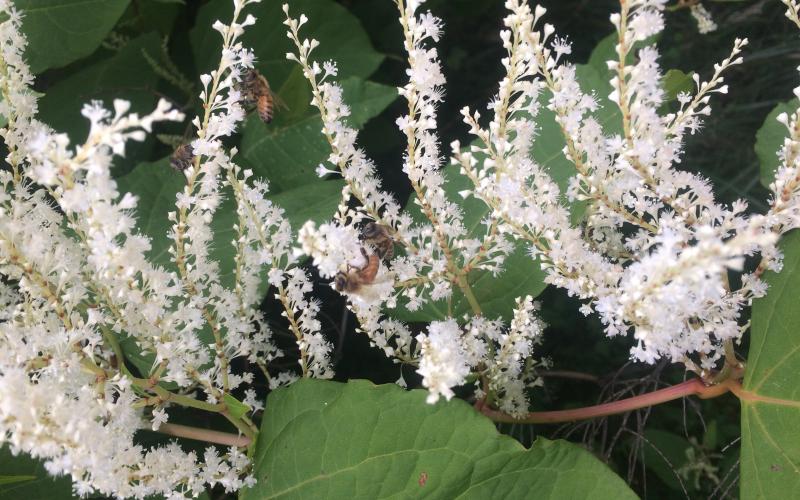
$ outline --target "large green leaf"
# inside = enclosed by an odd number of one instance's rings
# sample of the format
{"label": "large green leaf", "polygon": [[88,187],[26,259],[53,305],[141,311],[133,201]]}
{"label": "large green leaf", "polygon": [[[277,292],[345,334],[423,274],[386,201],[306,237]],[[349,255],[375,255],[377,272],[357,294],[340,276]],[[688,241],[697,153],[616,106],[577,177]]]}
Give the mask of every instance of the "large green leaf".
{"label": "large green leaf", "polygon": [[72,494],[71,481],[65,477],[55,478],[49,476],[41,462],[35,460],[24,454],[13,456],[7,447],[0,447],[0,500],[8,500],[29,499],[66,500],[74,498]]}
{"label": "large green leaf", "polygon": [[[318,61],[332,60],[337,62],[341,77],[368,77],[383,60],[383,56],[373,49],[367,36],[357,19],[342,6],[331,0],[293,0],[289,3],[291,16],[297,18],[304,13],[310,20],[303,26],[301,36],[320,40],[320,46],[313,52],[313,57]],[[255,26],[247,29],[242,40],[244,46],[252,48],[256,56],[256,66],[268,79],[273,87],[281,87],[297,63],[286,60],[285,53],[294,51],[294,46],[286,35],[286,26],[282,24],[285,18],[280,1],[265,1],[247,7],[246,12],[254,15],[258,21]],[[232,2],[213,1],[200,8],[194,29],[191,33],[192,46],[198,69],[203,72],[211,70],[219,58],[220,34],[210,27],[216,19],[228,23],[232,13]]]}
{"label": "large green leaf", "polygon": [[800,388],[797,377],[800,372],[800,309],[797,304],[800,293],[800,231],[792,231],[780,245],[785,255],[783,269],[779,274],[769,273],[766,278],[770,288],[766,297],[756,300],[752,312],[752,335],[744,385],[745,392],[741,398],[742,412],[741,416],[742,438],[741,461],[741,498],[797,498],[800,493],[800,433],[797,426],[800,421]]}
{"label": "large green leaf", "polygon": [[174,23],[177,17],[185,12],[185,0],[140,0],[137,2],[139,22],[140,22],[144,32],[154,27],[163,35],[170,35]]}
{"label": "large green leaf", "polygon": [[797,109],[800,104],[797,98],[774,106],[776,107],[768,114],[756,135],[755,151],[760,163],[760,175],[761,183],[767,187],[774,179],[775,173],[780,163],[778,154],[788,133],[786,126],[777,121],[777,116],[782,113],[790,114]]}
{"label": "large green leaf", "polygon": [[[269,178],[273,190],[277,192],[316,182],[317,178],[316,167],[326,160],[330,153],[330,146],[321,131],[322,123],[318,113],[310,104],[311,97],[307,82],[303,79],[301,71],[297,68],[278,92],[285,100],[289,109],[278,113],[272,124],[266,125],[256,116],[250,116],[244,128],[242,143],[242,154],[256,174]],[[359,129],[371,118],[383,111],[397,96],[395,88],[352,77],[344,79],[341,83],[345,102],[352,106],[352,114],[349,119],[349,125]],[[332,216],[333,212],[328,212],[327,217]]]}
{"label": "large green leaf", "polygon": [[678,94],[683,93],[691,93],[694,88],[694,83],[691,74],[684,73],[683,71],[675,69],[669,69],[664,75],[662,79],[662,84],[668,101],[673,101],[677,99]]}
{"label": "large green leaf", "polygon": [[[158,78],[142,54],[146,51],[155,59],[160,50],[160,39],[154,32],[130,41],[118,52],[112,56],[88,66],[49,87],[39,103],[39,118],[60,132],[67,133],[73,143],[83,143],[88,133],[89,123],[80,113],[83,105],[93,100],[101,100],[110,110],[114,99],[121,98],[131,101],[131,111],[141,115],[151,112],[157,100],[156,86]],[[132,142],[128,144],[126,158],[116,158],[114,174],[119,175],[128,171],[135,165],[133,158],[140,158],[153,145],[151,141],[144,144]]]}
{"label": "large green leaf", "polygon": [[130,0],[15,0],[14,5],[24,13],[23,30],[28,39],[26,58],[33,72],[39,73],[46,69],[63,66],[91,54],[100,44],[128,6]]}
{"label": "large green leaf", "polygon": [[352,381],[346,384],[315,380],[302,380],[288,388],[281,388],[269,396],[255,455],[254,474],[258,482],[254,488],[240,492],[241,500],[281,498],[340,498],[363,499],[396,498],[506,498],[569,499],[592,498],[636,498],[624,481],[588,452],[568,442],[540,439],[528,450],[511,438],[499,434],[491,422],[461,400],[428,405],[425,401],[427,393],[421,390],[407,391],[393,385],[376,386],[366,381]]}

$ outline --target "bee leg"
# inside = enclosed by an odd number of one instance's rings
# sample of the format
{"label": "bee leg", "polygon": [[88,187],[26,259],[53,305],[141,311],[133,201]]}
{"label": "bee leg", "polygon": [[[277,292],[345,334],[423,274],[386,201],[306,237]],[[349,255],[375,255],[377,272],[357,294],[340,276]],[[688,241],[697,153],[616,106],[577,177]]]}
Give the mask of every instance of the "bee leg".
{"label": "bee leg", "polygon": [[361,253],[365,260],[365,264],[360,268],[359,269],[363,270],[365,267],[369,265],[369,256],[366,250],[362,247],[360,249]]}

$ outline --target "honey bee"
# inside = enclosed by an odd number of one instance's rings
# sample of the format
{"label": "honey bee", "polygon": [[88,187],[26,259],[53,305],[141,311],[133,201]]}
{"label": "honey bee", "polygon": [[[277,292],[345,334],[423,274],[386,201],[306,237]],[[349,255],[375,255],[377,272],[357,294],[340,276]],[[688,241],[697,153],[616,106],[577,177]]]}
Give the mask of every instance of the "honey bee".
{"label": "honey bee", "polygon": [[262,121],[267,124],[272,121],[275,102],[275,97],[266,78],[255,69],[250,69],[245,72],[239,85],[239,89],[242,94],[244,104],[246,108],[255,108]]}
{"label": "honey bee", "polygon": [[191,165],[194,160],[193,150],[190,144],[181,144],[174,151],[170,158],[170,164],[173,169],[181,172],[187,170]]}
{"label": "honey bee", "polygon": [[347,271],[339,271],[334,278],[334,285],[337,291],[341,292],[354,293],[358,292],[364,285],[370,285],[374,282],[380,266],[380,257],[376,254],[368,254],[362,247],[361,251],[367,262],[361,267],[348,266]]}
{"label": "honey bee", "polygon": [[375,222],[370,222],[364,226],[361,235],[362,240],[373,247],[380,258],[386,261],[392,259],[394,248],[394,242],[387,228]]}

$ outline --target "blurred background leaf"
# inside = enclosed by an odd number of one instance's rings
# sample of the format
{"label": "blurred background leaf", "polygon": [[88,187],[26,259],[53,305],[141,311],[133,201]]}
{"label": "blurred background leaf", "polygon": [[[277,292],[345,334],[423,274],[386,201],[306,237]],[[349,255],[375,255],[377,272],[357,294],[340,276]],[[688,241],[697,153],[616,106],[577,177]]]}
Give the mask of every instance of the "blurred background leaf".
{"label": "blurred background leaf", "polygon": [[[81,144],[86,140],[89,129],[89,121],[80,114],[83,106],[93,100],[102,100],[107,108],[111,108],[114,99],[123,98],[131,102],[131,111],[144,115],[153,109],[158,99],[157,86],[159,78],[148,63],[143,53],[155,55],[160,51],[160,39],[154,32],[137,37],[125,44],[120,50],[84,67],[79,71],[50,85],[39,102],[40,119],[55,129],[68,134],[72,143]],[[154,139],[148,138],[144,143],[130,142],[126,145],[127,156],[115,161],[113,175],[118,176],[128,172],[138,159],[149,157],[154,145]]]}
{"label": "blurred background leaf", "polygon": [[786,126],[777,120],[778,115],[785,113],[790,116],[800,105],[800,101],[795,99],[776,105],[766,117],[761,128],[757,130],[755,149],[760,165],[760,176],[761,184],[767,188],[774,179],[775,173],[780,163],[779,153],[781,152],[788,130]]}
{"label": "blurred background leaf", "polygon": [[33,73],[39,73],[46,69],[61,67],[89,55],[98,47],[128,6],[130,0],[16,0],[14,4],[16,8],[25,12],[23,31],[28,39],[26,57]]}
{"label": "blurred background leaf", "polygon": [[58,478],[54,478],[48,474],[41,462],[33,459],[24,454],[13,455],[7,446],[2,446],[0,450],[0,499],[5,500],[36,499],[59,500],[66,500],[73,499],[71,479],[63,476]]}
{"label": "blurred background leaf", "polygon": [[[278,113],[274,121],[266,125],[254,114],[248,118],[243,129],[241,154],[257,176],[261,176],[270,179],[271,191],[278,192],[320,181],[316,172],[317,166],[326,161],[330,153],[330,146],[321,131],[322,123],[317,110],[310,105],[311,93],[308,85],[298,68],[278,91],[279,96],[287,95],[288,111]],[[345,103],[351,103],[353,112],[348,121],[349,125],[360,130],[369,119],[381,113],[397,96],[396,90],[388,86],[375,83],[356,77],[350,77],[341,81]]]}

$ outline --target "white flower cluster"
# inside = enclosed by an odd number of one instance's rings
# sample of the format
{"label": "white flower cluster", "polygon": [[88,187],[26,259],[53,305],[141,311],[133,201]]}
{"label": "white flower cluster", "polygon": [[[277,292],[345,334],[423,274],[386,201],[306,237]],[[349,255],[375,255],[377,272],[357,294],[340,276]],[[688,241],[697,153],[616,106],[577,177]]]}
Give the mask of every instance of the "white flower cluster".
{"label": "white flower cluster", "polygon": [[702,34],[706,34],[715,31],[718,27],[714,21],[710,13],[702,3],[697,3],[690,6],[690,12],[697,24],[698,32]]}
{"label": "white flower cluster", "polygon": [[[450,160],[474,185],[459,195],[480,198],[490,209],[482,236],[470,235],[464,226],[460,207],[445,194],[447,170],[437,134],[436,109],[442,100],[444,80],[435,47],[441,33],[441,22],[428,13],[418,13],[422,0],[396,0],[408,61],[408,82],[397,90],[408,103],[408,113],[396,121],[407,142],[403,168],[413,188],[413,205],[423,215],[411,224],[376,179],[373,165],[355,144],[356,132],[345,123],[350,110],[343,101],[333,62],[320,66],[309,57],[319,42],[299,37],[305,15],[298,22],[287,15],[288,35],[297,48],[286,57],[299,63],[311,85],[332,152],[321,173],[339,172],[347,184],[340,209],[330,224],[306,226],[300,235],[303,249],[327,278],[354,269],[363,270],[371,248],[362,228],[365,220],[383,225],[403,251],[368,276],[371,285],[344,291],[371,341],[399,362],[416,365],[432,401],[453,395],[452,388],[476,379],[482,382],[478,395],[514,415],[528,408],[524,389],[537,382],[530,375],[532,341],[542,328],[527,300],[518,299],[515,320],[505,334],[499,321],[484,318],[470,286],[476,269],[501,274],[504,257],[517,245],[524,245],[547,273],[547,282],[583,299],[582,313],[599,315],[609,336],[631,333],[636,341],[630,356],[648,364],[665,357],[707,377],[746,329],[740,320],[742,309],[767,290],[760,278],[765,269],[780,269],[777,237],[800,223],[798,113],[778,118],[790,129],[773,189],[775,197],[767,215],[747,215],[744,201],[726,207],[716,202],[707,179],[675,168],[682,160],[685,135],[695,133],[710,110],[711,94],[727,92],[723,72],[742,61],[740,54],[747,41],[736,39],[730,56],[718,64],[707,81],[694,74],[695,92],[679,94],[673,112],[663,112],[666,101],[656,47],[647,41],[662,30],[664,0],[621,1],[621,12],[610,16],[618,36],[615,58],[607,62],[612,90],[608,98],[619,110],[622,132],[608,132],[595,116],[600,104],[592,89],[582,89],[575,66],[563,61],[572,49],[550,24],[540,25],[545,8],[532,9],[522,0],[506,0],[507,15],[501,37],[507,55],[502,61],[506,74],[489,106],[490,120],[484,127],[477,112],[464,108],[463,118],[475,140],[468,148],[453,142]],[[538,113],[543,105],[553,112],[564,141],[563,154],[575,167],[565,194],[531,152],[536,139]],[[412,311],[428,300],[448,299],[457,292],[472,305],[472,315],[432,323],[413,343],[409,326],[388,318],[398,306]],[[756,271],[743,274],[741,288],[731,288],[728,270],[741,271],[745,257],[759,254],[762,260]],[[582,223],[574,224],[564,198],[587,203]],[[788,16],[798,22],[796,3],[787,1]],[[525,316],[529,330],[517,326]],[[704,28],[711,29],[709,18],[704,15]]]}
{"label": "white flower cluster", "polygon": [[[477,278],[502,276],[507,255],[521,247],[546,272],[546,281],[583,300],[582,313],[598,315],[608,335],[633,335],[632,358],[650,363],[665,357],[707,377],[721,362],[736,363],[731,354],[743,331],[741,311],[767,290],[760,274],[781,268],[778,236],[800,225],[800,109],[778,118],[788,128],[767,214],[749,216],[744,202],[719,205],[706,178],[680,170],[685,136],[699,130],[713,93],[727,93],[723,72],[740,62],[745,40],[738,40],[707,81],[695,75],[696,90],[667,103],[656,48],[646,42],[663,29],[663,0],[626,0],[610,19],[617,32],[616,57],[608,62],[611,102],[619,111],[622,132],[608,131],[598,119],[599,96],[580,85],[577,68],[564,60],[571,46],[542,20],[545,10],[518,0],[506,0],[504,77],[488,107],[488,122],[472,109],[461,111],[474,142],[442,152],[436,119],[445,83],[436,48],[443,24],[429,13],[418,12],[423,0],[396,0],[408,61],[408,81],[397,90],[409,109],[396,123],[407,144],[402,166],[414,193],[408,211],[382,187],[374,165],[357,145],[334,61],[316,62],[311,57],[319,42],[299,36],[307,17],[291,18],[285,5],[287,34],[297,49],[286,56],[302,66],[332,151],[318,173],[341,175],[345,181],[339,208],[326,224],[305,223],[295,241],[283,210],[267,200],[268,184],[238,166],[222,142],[242,120],[255,55],[240,43],[244,29],[256,21],[242,9],[259,0],[233,0],[233,19],[212,25],[223,38],[219,67],[201,77],[204,115],[194,118],[195,138],[184,147],[186,184],[170,214],[171,265],[164,269],[147,258],[152,242],[136,230],[137,197],[119,191],[110,169],[129,141],[142,141],[158,121],[182,121],[184,116],[162,100],[149,115],[132,114],[126,101],[114,100],[112,112],[93,101],[82,109],[91,126],[87,140],[78,146],[37,120],[33,78],[23,58],[22,16],[9,0],[0,0],[0,92],[8,168],[0,174],[0,445],[43,459],[50,473],[71,475],[78,495],[196,497],[206,485],[220,485],[229,492],[254,483],[241,442],[254,442],[256,426],[242,408],[264,409],[250,385],[254,374],[234,372],[230,362],[240,357],[261,368],[273,388],[303,377],[331,378],[330,343],[323,337],[311,280],[297,262],[302,251],[344,296],[370,341],[397,362],[416,367],[431,401],[453,398],[457,385],[474,384],[478,401],[515,416],[526,414],[540,361],[533,355],[545,329],[532,296],[517,297],[510,323],[485,315],[473,289]],[[169,409],[175,405],[221,414],[242,434],[199,457],[174,443],[147,449],[136,440],[140,428],[170,432]],[[575,168],[565,193],[532,154],[542,107],[551,111],[564,138],[563,154]],[[272,290],[299,348],[298,371],[271,372],[270,362],[285,355],[274,345],[258,304],[267,285]],[[211,258],[212,221],[226,195],[236,203],[233,286],[221,278],[220,263]],[[468,303],[469,311],[418,327],[392,317],[398,307],[414,312],[431,301]],[[472,183],[460,196],[478,199],[489,209],[476,228],[468,228],[457,197],[448,195],[448,178],[457,171]],[[743,273],[739,288],[730,286],[729,270],[743,271],[745,257],[758,255],[762,260],[754,271]],[[787,16],[800,26],[797,2],[786,0]],[[124,361],[131,352],[153,364],[134,368]],[[580,224],[567,201],[585,204]]]}
{"label": "white flower cluster", "polygon": [[[222,143],[244,117],[241,77],[253,65],[254,55],[239,42],[245,28],[255,23],[255,17],[242,14],[246,6],[259,0],[234,0],[232,22],[213,24],[223,39],[220,63],[214,71],[201,77],[204,115],[193,119],[197,137],[191,142],[185,189],[177,195],[175,212],[170,212],[173,266],[166,270],[149,261],[150,239],[136,231],[137,197],[120,192],[110,170],[115,156],[124,156],[127,141],[142,141],[157,121],[182,121],[185,117],[163,100],[146,116],[131,113],[128,101],[114,100],[112,113],[99,102],[87,103],[82,112],[91,125],[86,142],[72,147],[68,138],[36,120],[36,95],[31,89],[33,78],[23,57],[26,41],[21,32],[23,16],[10,1],[0,0],[4,20],[0,25],[0,88],[3,98],[0,112],[9,123],[0,132],[8,148],[9,169],[0,172],[0,399],[0,445],[43,459],[49,473],[71,475],[77,495],[96,494],[142,498],[160,494],[170,498],[197,497],[207,486],[219,485],[231,492],[255,482],[242,443],[253,442],[257,430],[249,417],[229,406],[246,404],[254,411],[264,408],[250,388],[254,373],[233,373],[230,360],[243,356],[270,376],[269,362],[282,354],[273,344],[259,308],[264,280],[275,287],[300,348],[302,376],[331,377],[330,346],[321,335],[316,303],[307,297],[312,285],[293,257],[291,230],[282,210],[266,199],[267,185],[236,165]],[[136,433],[145,427],[170,433],[168,408],[180,406],[221,414],[244,436],[210,442],[233,445],[224,449],[209,447],[201,458],[173,443],[148,449],[137,443]],[[208,257],[213,235],[210,224],[225,195],[236,201],[235,282],[230,289],[221,283],[219,263]],[[126,353],[152,360],[152,366],[134,374],[125,362]],[[271,388],[295,380],[295,372],[272,373]],[[244,403],[236,402],[230,392],[243,388]]]}
{"label": "white flower cluster", "polygon": [[[453,396],[452,387],[463,384],[471,372],[480,371],[493,400],[519,415],[527,409],[526,387],[533,384],[530,342],[535,335],[524,334],[524,340],[508,341],[508,337],[522,333],[505,332],[501,321],[484,319],[467,279],[471,271],[499,272],[506,256],[514,246],[495,219],[487,221],[484,235],[470,235],[463,222],[460,206],[445,195],[444,155],[440,151],[436,113],[443,96],[444,80],[436,49],[426,44],[440,40],[441,22],[429,14],[416,15],[420,2],[399,3],[400,18],[409,65],[409,80],[398,92],[408,103],[408,114],[397,119],[397,126],[408,142],[403,167],[414,191],[413,202],[425,223],[411,218],[381,186],[372,163],[356,145],[356,131],[346,124],[349,108],[342,100],[342,88],[332,80],[336,75],[336,65],[330,61],[320,65],[309,58],[319,42],[301,38],[299,31],[307,18],[292,19],[285,4],[287,34],[297,48],[286,57],[300,64],[312,88],[314,105],[320,110],[324,133],[330,144],[329,167],[322,164],[318,170],[322,176],[336,171],[347,181],[340,206],[332,221],[318,227],[310,222],[299,232],[303,252],[311,256],[321,275],[329,278],[365,268],[374,249],[363,236],[364,223],[378,223],[404,251],[387,262],[379,261],[376,274],[354,290],[344,290],[360,323],[360,330],[369,335],[372,343],[397,360],[417,367],[431,393],[430,401]],[[467,296],[474,314],[466,323],[451,319],[430,324],[424,333],[414,336],[408,326],[383,314],[385,308],[405,307],[413,312],[429,300],[450,299],[455,288]]]}

